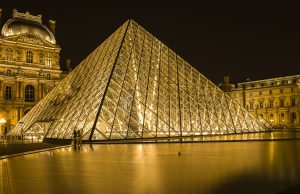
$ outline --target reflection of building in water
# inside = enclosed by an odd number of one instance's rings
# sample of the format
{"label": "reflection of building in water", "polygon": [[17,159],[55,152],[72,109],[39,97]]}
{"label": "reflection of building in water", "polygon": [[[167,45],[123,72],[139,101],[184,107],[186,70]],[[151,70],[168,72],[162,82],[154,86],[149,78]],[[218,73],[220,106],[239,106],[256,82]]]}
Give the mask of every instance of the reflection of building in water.
{"label": "reflection of building in water", "polygon": [[[2,28],[0,38],[0,119],[6,123],[2,123],[2,128],[6,131],[10,131],[20,118],[21,118],[41,99],[62,79],[62,71],[60,70],[59,59],[60,48],[56,43],[55,36],[55,21],[49,20],[49,29],[42,24],[42,15],[35,16],[30,14],[29,12],[21,13],[14,10],[12,18],[6,21]],[[1,20],[1,8],[0,10],[0,22]]]}
{"label": "reflection of building in water", "polygon": [[224,82],[221,86],[222,89],[254,115],[259,115],[268,121],[276,127],[300,127],[299,123],[300,109],[300,75],[293,76],[289,76],[254,81],[250,81],[239,83],[235,86],[234,84],[230,84],[228,75],[224,77]]}

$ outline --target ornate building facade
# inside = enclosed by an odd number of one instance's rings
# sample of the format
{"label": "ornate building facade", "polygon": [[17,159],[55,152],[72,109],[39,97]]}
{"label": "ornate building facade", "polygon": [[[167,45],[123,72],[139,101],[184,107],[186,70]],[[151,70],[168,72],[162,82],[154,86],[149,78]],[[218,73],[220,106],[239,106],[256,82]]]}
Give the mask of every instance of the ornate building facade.
{"label": "ornate building facade", "polygon": [[[59,64],[60,56],[59,54],[61,49],[56,43],[55,34],[55,21],[49,20],[49,28],[42,24],[42,15],[33,16],[29,12],[23,13],[13,10],[13,16],[3,24],[0,37],[0,116],[1,134],[9,132],[19,120],[61,80],[63,76],[62,71]],[[0,21],[1,19],[1,9],[0,11]]]}
{"label": "ornate building facade", "polygon": [[239,83],[236,85],[230,84],[229,77],[225,76],[224,78],[224,82],[221,86],[221,88],[239,103],[245,107],[248,111],[257,116],[261,116],[275,127],[279,128],[288,127],[286,128],[295,127],[300,127],[299,121],[300,111],[300,75],[293,75],[295,76],[290,76],[267,79],[254,81],[250,81]]}

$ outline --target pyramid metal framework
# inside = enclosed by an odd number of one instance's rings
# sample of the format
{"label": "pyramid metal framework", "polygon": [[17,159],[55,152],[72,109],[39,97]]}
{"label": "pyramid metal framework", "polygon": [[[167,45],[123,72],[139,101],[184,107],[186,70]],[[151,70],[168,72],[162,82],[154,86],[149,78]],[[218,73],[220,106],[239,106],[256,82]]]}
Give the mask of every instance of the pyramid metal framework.
{"label": "pyramid metal framework", "polygon": [[134,21],[129,19],[85,59],[62,81],[25,116],[21,120],[10,134],[14,135],[20,135],[61,139],[72,139],[74,130],[81,130],[84,140],[94,141],[124,139],[165,138],[204,135],[256,132],[272,130],[272,126],[259,116],[257,119],[184,60]]}

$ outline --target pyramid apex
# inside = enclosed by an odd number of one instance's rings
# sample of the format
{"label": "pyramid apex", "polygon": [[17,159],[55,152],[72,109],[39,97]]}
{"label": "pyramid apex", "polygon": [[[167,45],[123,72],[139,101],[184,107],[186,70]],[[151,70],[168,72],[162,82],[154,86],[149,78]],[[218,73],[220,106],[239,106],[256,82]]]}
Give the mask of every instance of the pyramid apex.
{"label": "pyramid apex", "polygon": [[133,22],[137,23],[131,18],[127,19],[126,22],[128,22],[130,24],[132,22]]}

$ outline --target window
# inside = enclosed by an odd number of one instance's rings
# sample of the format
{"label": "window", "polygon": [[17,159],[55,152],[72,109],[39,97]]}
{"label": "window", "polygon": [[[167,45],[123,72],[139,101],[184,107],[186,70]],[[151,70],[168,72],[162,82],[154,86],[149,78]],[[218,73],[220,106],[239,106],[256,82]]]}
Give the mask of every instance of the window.
{"label": "window", "polygon": [[263,108],[263,101],[260,101],[259,104],[259,108]]}
{"label": "window", "polygon": [[10,86],[6,86],[5,89],[5,99],[7,100],[11,100],[12,98],[12,87]]}
{"label": "window", "polygon": [[281,87],[280,92],[281,93],[283,93],[283,89]]}
{"label": "window", "polygon": [[253,102],[254,101],[250,102],[250,109],[253,109]]}
{"label": "window", "polygon": [[259,91],[259,95],[262,95],[262,91]]}
{"label": "window", "polygon": [[272,94],[272,90],[269,90],[269,94]]}
{"label": "window", "polygon": [[27,85],[25,88],[25,102],[34,102],[35,100],[34,92],[35,90],[33,86],[31,85]]}
{"label": "window", "polygon": [[47,74],[47,79],[50,80],[50,74]]}
{"label": "window", "polygon": [[290,120],[291,124],[298,122],[297,121],[297,117],[295,112],[291,112],[290,116]]}
{"label": "window", "polygon": [[8,61],[12,61],[13,59],[13,49],[11,48],[6,48],[6,58]]}
{"label": "window", "polygon": [[295,106],[296,104],[296,99],[295,98],[291,98],[291,106]]}
{"label": "window", "polygon": [[7,76],[11,76],[11,70],[7,70]]}
{"label": "window", "polygon": [[280,107],[284,107],[284,99],[280,99]]}
{"label": "window", "polygon": [[45,65],[49,67],[52,65],[52,57],[51,53],[47,52],[45,56]]}
{"label": "window", "polygon": [[29,63],[33,63],[33,52],[31,51],[27,51],[26,54],[26,62]]}
{"label": "window", "polygon": [[296,88],[292,87],[291,90],[291,92],[296,92]]}
{"label": "window", "polygon": [[275,101],[271,100],[269,102],[269,107],[272,108],[273,108],[274,102]]}

